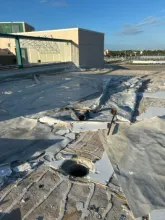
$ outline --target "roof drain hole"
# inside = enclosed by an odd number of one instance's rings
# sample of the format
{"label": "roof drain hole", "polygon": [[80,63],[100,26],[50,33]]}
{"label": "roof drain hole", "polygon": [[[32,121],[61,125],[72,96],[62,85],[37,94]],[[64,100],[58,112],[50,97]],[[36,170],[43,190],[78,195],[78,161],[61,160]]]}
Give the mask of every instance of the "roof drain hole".
{"label": "roof drain hole", "polygon": [[89,117],[89,111],[87,109],[87,111],[83,113],[78,115],[78,117],[80,121],[84,121],[88,119]]}
{"label": "roof drain hole", "polygon": [[72,160],[67,160],[62,164],[61,168],[63,171],[69,175],[73,176],[74,177],[84,177],[88,175],[89,173],[89,168],[86,168],[88,167],[81,165],[83,164],[78,164],[76,161]]}
{"label": "roof drain hole", "polygon": [[82,165],[78,164],[75,164],[71,166],[70,169],[69,173],[71,176],[78,177],[83,177],[87,175],[88,175],[89,171],[89,169]]}
{"label": "roof drain hole", "polygon": [[79,115],[78,117],[80,121],[85,121],[86,118],[85,115]]}

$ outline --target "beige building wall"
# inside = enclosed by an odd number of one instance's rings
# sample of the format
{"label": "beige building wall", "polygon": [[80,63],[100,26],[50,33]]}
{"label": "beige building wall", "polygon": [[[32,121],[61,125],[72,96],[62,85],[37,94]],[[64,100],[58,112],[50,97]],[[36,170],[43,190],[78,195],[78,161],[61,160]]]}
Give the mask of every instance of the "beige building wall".
{"label": "beige building wall", "polygon": [[[71,44],[67,45],[65,44],[67,43],[56,43],[57,48],[58,48],[57,52],[53,51],[45,52],[47,51],[42,50],[38,50],[31,48],[27,48],[27,52],[28,60],[29,63],[38,63],[39,61],[43,63],[50,62],[63,62],[72,61],[71,52]],[[26,50],[26,47],[22,47],[22,49],[25,48]]]}
{"label": "beige building wall", "polygon": [[[70,61],[74,62],[78,67],[79,63],[79,59],[78,38],[78,31],[77,27],[72,29],[56,30],[45,31],[41,31],[29,32],[19,33],[19,35],[25,35],[43,37],[56,38],[61,39],[72,40],[73,44],[65,42],[56,42],[57,50],[56,52],[53,52],[53,50],[49,52],[40,52],[40,50],[33,49],[32,47],[23,46],[22,44],[23,40],[20,40],[21,48],[27,49],[27,56],[28,62],[26,63],[36,63],[40,60],[42,62],[65,62]],[[0,38],[0,48],[8,48],[11,52],[15,54],[15,40],[13,39],[4,38]],[[41,49],[42,47],[42,42],[41,44]]]}
{"label": "beige building wall", "polygon": [[[44,51],[38,50],[31,46],[30,47],[26,46],[28,44],[21,44],[25,40],[20,40],[21,46],[23,50],[25,59],[23,58],[24,63],[38,63],[39,61],[43,63],[48,62],[63,62],[72,61],[76,66],[89,67],[101,68],[104,64],[104,34],[102,33],[92,31],[83,29],[75,28],[70,29],[65,29],[45,31],[39,31],[18,33],[22,35],[55,38],[61,39],[72,40],[74,43],[60,42],[56,42],[57,51]],[[13,39],[0,38],[0,48],[6,48],[10,50],[15,55],[15,40]],[[42,43],[40,40],[41,47],[42,49]]]}
{"label": "beige building wall", "polygon": [[78,34],[78,28],[75,28],[71,29],[57,30],[43,31],[39,31],[31,32],[19,33],[22,35],[42,37],[56,38],[61,39],[72,40],[73,42],[73,44],[65,42],[56,42],[59,52],[52,53],[52,50],[49,54],[49,52],[46,52],[42,53],[36,50],[30,48],[29,50],[28,48],[28,58],[30,63],[35,63],[39,61],[37,60],[41,60],[41,62],[63,62],[72,61],[77,65],[79,65],[79,56],[78,41],[79,43]]}
{"label": "beige building wall", "polygon": [[11,53],[15,54],[15,40],[13,39],[4,38],[0,38],[0,48],[3,49],[8,49],[12,52]]}
{"label": "beige building wall", "polygon": [[79,65],[83,67],[87,67],[102,68],[104,65],[104,34],[102,33],[91,31],[89,30],[79,29],[79,51],[80,55]]}

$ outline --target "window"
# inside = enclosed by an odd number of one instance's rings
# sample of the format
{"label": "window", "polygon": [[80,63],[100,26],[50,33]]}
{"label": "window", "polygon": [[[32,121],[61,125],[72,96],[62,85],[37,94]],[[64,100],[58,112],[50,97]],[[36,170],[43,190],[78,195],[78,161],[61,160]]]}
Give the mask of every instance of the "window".
{"label": "window", "polygon": [[19,27],[19,25],[17,24],[13,24],[12,27],[12,33],[19,33],[20,32]]}

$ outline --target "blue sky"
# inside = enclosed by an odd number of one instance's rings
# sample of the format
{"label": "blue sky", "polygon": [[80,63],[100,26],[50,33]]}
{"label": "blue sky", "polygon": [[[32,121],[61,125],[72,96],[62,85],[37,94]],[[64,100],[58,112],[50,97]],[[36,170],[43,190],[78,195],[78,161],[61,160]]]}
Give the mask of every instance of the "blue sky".
{"label": "blue sky", "polygon": [[105,47],[113,50],[118,49],[165,49],[165,0],[114,0],[61,0],[2,0],[0,17],[1,21],[25,21],[31,25],[35,26],[36,30],[45,30],[61,28],[80,27],[99,31],[105,33]]}

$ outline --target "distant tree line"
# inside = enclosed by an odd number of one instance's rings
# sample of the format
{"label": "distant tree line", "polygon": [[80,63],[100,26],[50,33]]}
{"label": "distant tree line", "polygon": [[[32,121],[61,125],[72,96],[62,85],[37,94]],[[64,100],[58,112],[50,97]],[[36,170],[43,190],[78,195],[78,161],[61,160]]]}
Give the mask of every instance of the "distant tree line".
{"label": "distant tree line", "polygon": [[121,51],[110,51],[109,57],[125,57],[140,56],[165,56],[165,50],[123,50]]}

